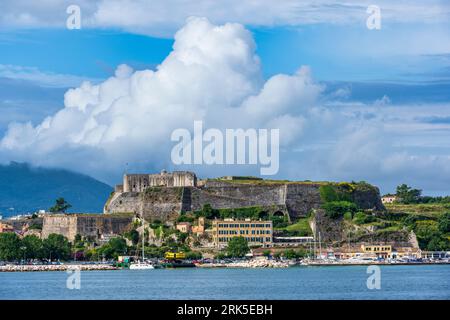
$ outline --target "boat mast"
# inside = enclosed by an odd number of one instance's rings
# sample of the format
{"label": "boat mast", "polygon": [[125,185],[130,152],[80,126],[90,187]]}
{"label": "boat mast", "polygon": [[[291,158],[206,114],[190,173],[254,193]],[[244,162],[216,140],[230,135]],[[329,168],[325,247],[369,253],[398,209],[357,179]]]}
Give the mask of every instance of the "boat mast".
{"label": "boat mast", "polygon": [[145,227],[144,216],[142,212],[142,231],[143,229],[142,238],[142,261],[143,263],[145,259],[144,256],[144,250],[145,238],[144,240],[145,234]]}
{"label": "boat mast", "polygon": [[321,244],[321,234],[319,230],[319,251],[320,259],[322,259],[322,255]]}
{"label": "boat mast", "polygon": [[315,260],[317,256],[316,255],[316,229],[314,229],[314,247],[313,260]]}

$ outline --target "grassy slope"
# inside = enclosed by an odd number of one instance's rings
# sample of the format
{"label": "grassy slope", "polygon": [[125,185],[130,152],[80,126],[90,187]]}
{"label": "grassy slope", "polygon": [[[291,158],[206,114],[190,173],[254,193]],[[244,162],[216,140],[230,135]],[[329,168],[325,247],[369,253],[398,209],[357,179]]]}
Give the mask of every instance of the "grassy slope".
{"label": "grassy slope", "polygon": [[293,234],[293,236],[312,236],[312,231],[309,225],[310,218],[301,218],[294,223],[283,228],[276,228],[276,230],[280,231],[285,230]]}
{"label": "grassy slope", "polygon": [[407,204],[409,205],[401,204],[385,204],[386,209],[390,212],[395,214],[398,213],[404,213],[412,215],[418,215],[435,219],[445,212],[450,211],[450,204]]}

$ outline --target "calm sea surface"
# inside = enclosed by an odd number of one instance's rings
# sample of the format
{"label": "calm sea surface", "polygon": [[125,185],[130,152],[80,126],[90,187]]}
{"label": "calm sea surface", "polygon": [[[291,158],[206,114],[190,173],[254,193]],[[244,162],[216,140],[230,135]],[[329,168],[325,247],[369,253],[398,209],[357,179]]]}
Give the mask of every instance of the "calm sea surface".
{"label": "calm sea surface", "polygon": [[66,272],[42,272],[0,273],[0,299],[450,299],[450,265],[422,265],[420,266],[381,266],[381,290],[369,290],[366,285],[367,279],[370,275],[366,273],[367,267],[361,266],[301,267],[282,269],[163,269],[136,271],[125,270],[115,271],[89,271],[81,272],[81,286],[79,290],[67,288],[66,283],[69,276]]}

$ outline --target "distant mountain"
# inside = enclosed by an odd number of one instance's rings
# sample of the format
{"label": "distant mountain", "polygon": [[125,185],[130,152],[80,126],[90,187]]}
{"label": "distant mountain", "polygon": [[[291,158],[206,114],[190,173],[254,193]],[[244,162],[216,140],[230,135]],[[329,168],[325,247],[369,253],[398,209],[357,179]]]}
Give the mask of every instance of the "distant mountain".
{"label": "distant mountain", "polygon": [[72,205],[69,212],[102,212],[103,206],[112,190],[112,187],[93,178],[88,176],[66,170],[58,169],[36,168],[27,164],[11,162],[9,165],[0,165],[0,215],[8,216],[20,213],[32,212],[42,209],[48,210],[55,202],[55,198],[62,197]]}

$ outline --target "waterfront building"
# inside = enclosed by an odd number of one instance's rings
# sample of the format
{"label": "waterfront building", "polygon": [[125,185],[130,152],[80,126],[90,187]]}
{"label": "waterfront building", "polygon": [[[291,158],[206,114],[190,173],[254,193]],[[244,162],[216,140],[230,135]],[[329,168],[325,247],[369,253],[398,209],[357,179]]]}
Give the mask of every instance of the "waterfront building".
{"label": "waterfront building", "polygon": [[246,239],[249,245],[261,246],[266,247],[271,246],[273,242],[273,226],[272,221],[250,220],[252,219],[239,220],[229,219],[219,220],[217,219],[213,221],[212,226],[213,241],[216,247],[226,247],[228,242],[234,237],[242,236]]}
{"label": "waterfront building", "polygon": [[396,195],[388,194],[381,197],[381,199],[383,204],[390,204],[394,203],[397,199],[397,196]]}
{"label": "waterfront building", "polygon": [[179,222],[178,224],[177,222],[176,229],[183,233],[189,233],[190,231],[191,226],[189,222]]}
{"label": "waterfront building", "polygon": [[339,252],[335,253],[335,257],[340,259],[357,258],[377,258],[390,259],[413,258],[420,258],[421,253],[419,248],[413,247],[395,247],[391,244],[379,244],[375,245],[369,244],[363,244],[358,248],[340,248]]}
{"label": "waterfront building", "polygon": [[361,249],[364,254],[371,254],[377,257],[382,258],[387,258],[391,257],[392,251],[392,246],[390,245],[361,245]]}
{"label": "waterfront building", "polygon": [[274,246],[285,247],[293,247],[304,246],[309,245],[314,243],[314,237],[308,236],[294,236],[290,237],[280,236],[276,236],[278,237],[273,237]]}
{"label": "waterfront building", "polygon": [[0,223],[0,233],[14,232],[14,228],[11,225],[3,223]]}

